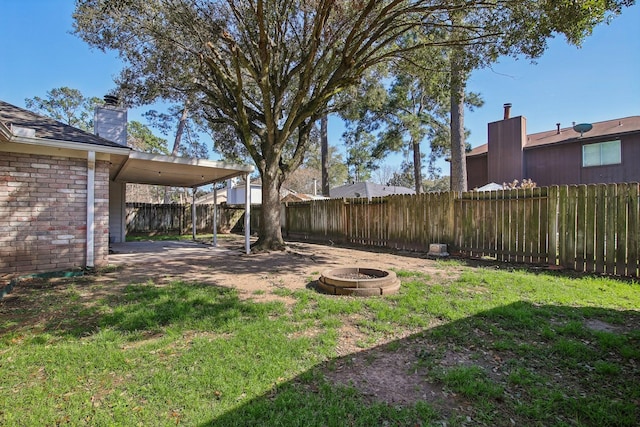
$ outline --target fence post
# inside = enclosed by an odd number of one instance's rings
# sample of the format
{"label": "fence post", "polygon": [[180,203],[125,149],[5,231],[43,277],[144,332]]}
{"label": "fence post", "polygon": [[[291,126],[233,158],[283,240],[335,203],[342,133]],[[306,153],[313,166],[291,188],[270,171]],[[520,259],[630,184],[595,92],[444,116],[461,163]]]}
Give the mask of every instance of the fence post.
{"label": "fence post", "polygon": [[628,251],[627,256],[628,268],[627,273],[629,276],[638,277],[638,266],[640,254],[639,252],[640,240],[640,215],[639,196],[640,184],[636,183],[631,183],[629,186],[629,207],[628,222],[629,226],[628,233]]}
{"label": "fence post", "polygon": [[547,221],[548,225],[548,240],[547,257],[549,265],[558,265],[559,259],[558,243],[559,223],[559,201],[560,195],[559,186],[553,186],[549,188],[548,197],[548,217]]}

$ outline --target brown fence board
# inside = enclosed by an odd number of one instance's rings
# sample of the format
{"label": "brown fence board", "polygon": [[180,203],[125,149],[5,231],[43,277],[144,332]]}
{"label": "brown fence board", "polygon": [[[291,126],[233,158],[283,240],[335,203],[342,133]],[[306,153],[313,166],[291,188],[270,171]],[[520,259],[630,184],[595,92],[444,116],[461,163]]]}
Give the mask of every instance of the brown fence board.
{"label": "brown fence board", "polygon": [[578,271],[583,271],[585,264],[585,245],[586,237],[585,237],[587,225],[586,216],[586,197],[587,189],[586,185],[579,185],[577,188],[576,213],[575,242],[575,258],[574,269]]}
{"label": "brown fence board", "polygon": [[505,246],[505,214],[504,216],[505,208],[505,190],[497,190],[496,193],[496,230],[497,234],[496,239],[496,245],[495,249],[496,259],[503,261],[505,260],[504,254]]}
{"label": "brown fence board", "polygon": [[551,265],[559,265],[559,252],[558,248],[559,238],[558,239],[559,231],[559,186],[553,186],[549,188],[548,209],[548,225],[549,229],[548,240],[548,263]]}
{"label": "brown fence board", "polygon": [[531,209],[528,222],[527,234],[528,244],[528,249],[531,254],[530,262],[534,263],[541,263],[540,236],[540,222],[541,200],[542,200],[540,188],[534,188],[530,190],[531,205]]}
{"label": "brown fence board", "polygon": [[628,241],[628,255],[627,253],[628,264],[627,275],[634,277],[638,277],[640,274],[638,271],[640,254],[640,207],[639,203],[640,199],[640,184],[634,182],[629,189],[629,204],[628,227],[627,235]]}
{"label": "brown fence board", "polygon": [[605,272],[608,274],[615,274],[615,268],[616,264],[615,260],[616,250],[617,211],[617,201],[616,184],[607,184],[606,215],[605,242]]}
{"label": "brown fence board", "polygon": [[585,205],[585,222],[584,231],[585,261],[585,271],[595,271],[595,251],[596,243],[595,238],[596,210],[596,186],[592,184],[587,186],[586,190]]}
{"label": "brown fence board", "polygon": [[549,223],[548,219],[549,201],[549,197],[548,193],[549,189],[545,187],[539,189],[540,193],[540,209],[539,222],[540,220],[539,229],[539,235],[540,263],[549,263]]}
{"label": "brown fence board", "polygon": [[575,269],[576,253],[576,225],[577,215],[576,213],[577,209],[577,186],[572,185],[567,188],[567,208],[565,220],[565,244],[566,248],[565,253],[565,259],[564,266],[571,269]]}
{"label": "brown fence board", "polygon": [[568,263],[567,258],[567,235],[568,235],[566,223],[568,215],[569,206],[568,193],[568,186],[559,186],[558,215],[558,247],[559,265],[566,267]]}
{"label": "brown fence board", "polygon": [[604,273],[605,271],[606,258],[605,248],[606,220],[607,204],[606,206],[607,186],[604,184],[600,184],[596,186],[596,200],[595,198],[596,210],[595,235],[596,240],[595,255],[595,271],[598,273]]}
{"label": "brown fence board", "polygon": [[517,243],[517,208],[518,208],[515,191],[511,190],[507,190],[507,202],[505,215],[506,237],[507,235],[506,247],[507,261],[516,261]]}
{"label": "brown fence board", "polygon": [[619,185],[617,188],[617,199],[616,236],[616,274],[621,275],[626,275],[627,253],[628,244],[627,237],[627,220],[629,205],[629,187],[625,185]]}

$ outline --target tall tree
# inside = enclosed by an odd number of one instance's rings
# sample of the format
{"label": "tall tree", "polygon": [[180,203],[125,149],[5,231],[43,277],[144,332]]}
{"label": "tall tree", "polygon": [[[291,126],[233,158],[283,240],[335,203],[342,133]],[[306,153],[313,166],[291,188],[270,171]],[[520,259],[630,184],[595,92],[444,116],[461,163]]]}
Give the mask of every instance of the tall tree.
{"label": "tall tree", "polygon": [[[365,70],[424,45],[420,40],[408,45],[397,43],[407,33],[417,28],[432,32],[447,24],[449,12],[462,8],[488,13],[495,3],[538,4],[532,0],[505,2],[466,1],[458,3],[428,0],[77,0],[75,14],[75,33],[97,48],[117,50],[126,63],[120,78],[123,87],[132,88],[133,102],[146,103],[158,99],[195,99],[197,109],[213,128],[227,135],[235,134],[227,147],[235,154],[239,154],[233,143],[240,142],[260,172],[263,187],[260,232],[257,246],[264,248],[280,248],[284,245],[280,227],[279,189],[286,177],[302,163],[314,123],[329,112],[330,103],[337,93],[358,82]],[[433,39],[432,44],[446,44],[450,41]],[[471,35],[463,43],[468,43],[477,36]]]}
{"label": "tall tree", "polygon": [[[465,152],[466,146],[464,124],[464,109],[466,84],[472,70],[486,66],[494,62],[501,56],[524,56],[530,59],[539,58],[547,49],[547,40],[557,34],[564,35],[568,43],[579,46],[586,37],[590,35],[596,25],[606,22],[622,12],[623,8],[635,4],[634,0],[548,0],[544,1],[516,1],[506,2],[496,1],[489,11],[463,7],[449,11],[449,41],[452,46],[449,50],[449,57],[451,112],[451,181],[452,191],[467,191],[467,183]],[[469,37],[474,37],[478,43],[468,43]]]}
{"label": "tall tree", "polygon": [[[402,165],[403,171],[395,174],[394,180],[402,179],[405,186],[409,181],[419,195],[422,191],[424,157],[421,146],[427,140],[431,147],[428,166],[431,179],[439,174],[435,163],[438,159],[450,154],[449,112],[450,108],[449,88],[450,82],[447,70],[447,57],[443,49],[434,47],[406,54],[401,60],[395,61],[388,69],[389,78],[383,79],[364,80],[356,94],[356,99],[344,110],[343,115],[352,120],[347,124],[351,133],[361,132],[360,140],[363,145],[367,135],[377,142],[370,143],[371,147],[364,145],[360,151],[365,156],[380,158],[391,152],[403,151],[412,160],[405,160]],[[465,100],[469,107],[473,108],[481,106],[483,102],[478,93],[470,93]],[[412,167],[412,176],[410,180],[406,176],[406,167]],[[420,34],[411,34],[411,38],[420,37]],[[387,87],[383,86],[382,80],[388,81]],[[354,138],[350,133],[348,137]]]}
{"label": "tall tree", "polygon": [[93,122],[95,107],[103,104],[99,97],[85,97],[78,89],[66,87],[62,87],[49,90],[43,98],[37,96],[25,99],[25,104],[27,108],[35,112],[51,117],[56,120],[89,132],[93,132]]}
{"label": "tall tree", "polygon": [[321,148],[321,184],[322,194],[328,197],[330,189],[329,176],[329,154],[328,131],[328,115],[324,114],[320,120],[321,126],[320,134]]}
{"label": "tall tree", "polygon": [[[126,63],[120,81],[139,90],[133,102],[147,102],[159,98],[177,99],[180,94],[188,94],[197,100],[199,110],[212,126],[223,126],[233,130],[259,170],[263,186],[260,233],[258,245],[264,248],[277,248],[283,245],[280,227],[279,189],[287,175],[300,165],[309,143],[309,135],[314,123],[327,113],[329,103],[337,93],[358,81],[365,70],[417,46],[400,46],[395,42],[404,34],[416,27],[435,27],[443,22],[443,13],[457,6],[425,0],[364,0],[209,0],[78,0],[74,16],[75,33],[97,48],[117,50]],[[483,7],[479,2],[468,7]]]}
{"label": "tall tree", "polygon": [[[342,155],[335,146],[328,146],[327,155],[327,173],[328,187],[331,188],[342,185],[347,181],[348,175],[347,165]],[[312,144],[307,152],[303,166],[308,169],[316,171],[314,176],[322,177],[323,162],[322,149],[318,149],[316,145]],[[323,195],[329,196],[328,191],[325,195],[323,190]],[[293,176],[297,172],[293,172]]]}
{"label": "tall tree", "polygon": [[137,121],[130,121],[127,125],[127,144],[131,147],[143,152],[159,154],[168,154],[167,141],[166,139],[154,135],[149,127]]}
{"label": "tall tree", "polygon": [[387,68],[383,63],[365,72],[359,84],[344,91],[337,96],[333,107],[345,123],[345,131],[342,136],[342,140],[346,148],[347,154],[346,162],[350,181],[355,182],[366,181],[371,178],[371,172],[378,169],[386,152],[380,148],[378,141],[378,133],[381,123],[381,119],[384,115],[384,107],[387,101],[387,93],[383,82],[387,77]]}
{"label": "tall tree", "polygon": [[[166,139],[156,136],[149,127],[137,121],[130,121],[127,125],[127,145],[139,151],[150,153],[163,154],[169,154]],[[165,191],[163,186],[159,186],[139,184],[126,184],[126,192],[127,202],[161,203],[163,199]]]}

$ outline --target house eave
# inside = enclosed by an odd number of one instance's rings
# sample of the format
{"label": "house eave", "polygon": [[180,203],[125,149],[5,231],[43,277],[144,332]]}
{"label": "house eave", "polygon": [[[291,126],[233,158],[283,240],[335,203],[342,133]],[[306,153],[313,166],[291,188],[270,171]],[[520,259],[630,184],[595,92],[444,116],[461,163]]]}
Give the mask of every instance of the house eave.
{"label": "house eave", "polygon": [[128,147],[116,147],[87,143],[83,143],[77,142],[35,137],[15,135],[5,124],[0,123],[0,134],[5,142],[35,146],[78,151],[88,152],[92,151],[98,153],[128,155],[132,150]]}
{"label": "house eave", "polygon": [[94,144],[50,139],[34,137],[17,136],[10,132],[10,136],[4,138],[9,142],[30,145],[46,147],[81,151],[88,152],[92,151],[97,153],[126,155],[132,151],[130,147],[111,147]]}

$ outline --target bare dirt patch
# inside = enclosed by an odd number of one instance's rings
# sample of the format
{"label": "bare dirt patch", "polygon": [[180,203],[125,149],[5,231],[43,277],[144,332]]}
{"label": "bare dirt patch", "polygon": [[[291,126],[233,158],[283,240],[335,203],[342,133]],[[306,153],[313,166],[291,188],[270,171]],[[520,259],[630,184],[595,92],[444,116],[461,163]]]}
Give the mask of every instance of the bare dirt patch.
{"label": "bare dirt patch", "polygon": [[[241,298],[260,302],[279,300],[290,306],[295,301],[289,293],[313,287],[323,271],[343,267],[356,267],[411,271],[442,278],[448,282],[456,274],[455,267],[448,268],[446,273],[432,260],[415,253],[403,253],[301,243],[289,243],[285,251],[244,254],[242,237],[221,240],[219,248],[191,242],[152,242],[136,246],[137,250],[129,252],[116,252],[110,255],[110,267],[87,279],[87,287],[81,284],[84,279],[34,280],[20,284],[0,305],[3,316],[16,315],[16,324],[53,325],[62,321],[69,314],[62,309],[61,298],[69,298],[68,285],[75,282],[76,299],[88,304],[94,299],[117,296],[127,284],[150,283],[161,286],[177,281],[201,283],[235,289]],[[426,382],[423,374],[414,369],[417,359],[411,348],[388,351],[380,344],[407,337],[411,331],[387,337],[373,349],[363,350],[362,343],[368,338],[350,321],[341,329],[336,351],[340,357],[334,364],[335,369],[326,371],[326,378],[334,383],[355,386],[372,400],[396,404],[409,404],[424,400],[446,407],[459,406],[454,396],[448,395],[438,386]],[[48,310],[38,310],[34,308],[45,305]],[[333,298],[350,298],[354,297],[329,296]]]}
{"label": "bare dirt patch", "polygon": [[414,253],[395,253],[387,251],[367,251],[359,249],[294,242],[289,243],[284,251],[251,253],[247,255],[243,251],[243,242],[241,237],[221,240],[218,248],[213,248],[209,245],[175,247],[162,242],[154,242],[153,245],[160,247],[167,244],[167,250],[139,252],[130,254],[117,253],[110,256],[110,262],[118,267],[116,271],[106,275],[118,280],[125,277],[134,282],[153,280],[157,285],[178,280],[203,282],[236,289],[241,297],[262,300],[282,299],[289,302],[278,289],[294,291],[313,286],[323,271],[340,267],[365,267],[415,271],[436,276],[443,274],[434,261]]}

